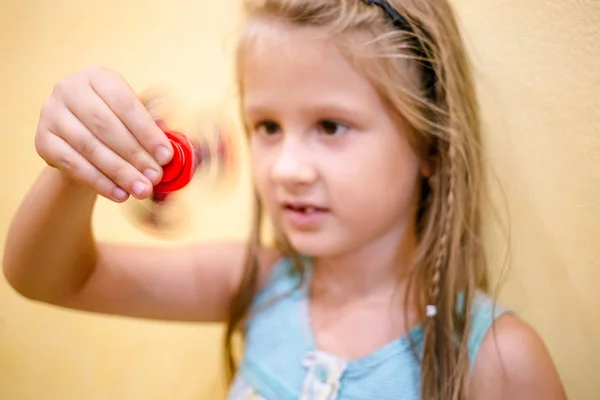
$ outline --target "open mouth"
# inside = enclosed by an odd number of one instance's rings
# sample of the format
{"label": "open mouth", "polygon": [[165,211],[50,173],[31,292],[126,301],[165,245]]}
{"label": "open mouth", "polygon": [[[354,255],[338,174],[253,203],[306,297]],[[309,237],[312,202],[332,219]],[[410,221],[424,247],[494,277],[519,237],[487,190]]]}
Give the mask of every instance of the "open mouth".
{"label": "open mouth", "polygon": [[289,203],[284,205],[285,210],[303,214],[311,214],[325,212],[328,210],[325,208],[319,207],[311,205],[293,204],[289,204]]}
{"label": "open mouth", "polygon": [[314,230],[319,228],[325,222],[325,218],[330,211],[329,209],[306,203],[284,203],[282,206],[285,217],[290,224],[297,229],[306,230]]}

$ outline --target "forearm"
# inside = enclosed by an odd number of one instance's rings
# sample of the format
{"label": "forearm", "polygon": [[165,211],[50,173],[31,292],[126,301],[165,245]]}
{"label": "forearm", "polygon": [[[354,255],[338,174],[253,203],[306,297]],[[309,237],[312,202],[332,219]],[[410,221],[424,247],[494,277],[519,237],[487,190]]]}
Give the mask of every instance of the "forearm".
{"label": "forearm", "polygon": [[48,302],[56,301],[76,291],[82,286],[93,270],[96,259],[96,249],[91,227],[91,217],[97,195],[94,191],[71,180],[56,169],[48,167],[41,174],[24,199],[12,220],[5,244],[3,266],[6,278],[16,291],[27,297]]}

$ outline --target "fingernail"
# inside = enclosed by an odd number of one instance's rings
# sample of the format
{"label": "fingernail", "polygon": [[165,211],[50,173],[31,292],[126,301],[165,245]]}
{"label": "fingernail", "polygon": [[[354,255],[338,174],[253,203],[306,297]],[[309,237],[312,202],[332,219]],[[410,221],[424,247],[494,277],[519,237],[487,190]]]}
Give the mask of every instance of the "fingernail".
{"label": "fingernail", "polygon": [[171,149],[170,149],[162,145],[157,148],[155,155],[157,162],[161,164],[161,165],[167,163],[170,159],[172,154]]}
{"label": "fingernail", "polygon": [[127,193],[123,190],[120,188],[115,188],[113,191],[113,195],[116,200],[121,201],[125,200],[127,197]]}
{"label": "fingernail", "polygon": [[152,183],[154,183],[158,180],[159,176],[159,172],[156,171],[152,169],[145,169],[143,173]]}
{"label": "fingernail", "polygon": [[136,183],[135,181],[132,188],[133,190],[133,194],[137,197],[141,197],[144,193],[146,190],[147,186],[145,183],[138,181]]}

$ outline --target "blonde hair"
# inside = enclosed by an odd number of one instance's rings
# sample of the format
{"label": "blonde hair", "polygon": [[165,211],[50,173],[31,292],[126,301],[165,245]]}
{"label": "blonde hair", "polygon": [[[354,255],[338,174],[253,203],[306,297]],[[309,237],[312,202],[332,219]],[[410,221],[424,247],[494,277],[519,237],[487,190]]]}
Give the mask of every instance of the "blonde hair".
{"label": "blonde hair", "polygon": [[[276,22],[285,26],[309,28],[338,43],[341,51],[369,78],[380,94],[411,126],[413,133],[411,140],[419,154],[435,166],[432,179],[423,179],[423,188],[417,222],[418,244],[414,269],[407,294],[417,293],[416,305],[424,331],[423,354],[419,356],[413,339],[413,349],[421,364],[421,397],[426,400],[449,399],[456,400],[467,398],[469,369],[468,336],[471,320],[471,304],[478,289],[487,291],[488,275],[481,237],[481,198],[485,187],[481,152],[479,116],[474,87],[466,54],[454,13],[446,0],[391,0],[387,1],[409,25],[411,29],[398,29],[382,9],[363,0],[261,0],[247,5],[249,27],[240,43],[238,56],[241,60],[257,32],[251,28]],[[234,374],[235,362],[232,353],[232,337],[236,331],[241,330],[248,317],[257,288],[260,235],[261,207],[257,199],[255,224],[250,243],[244,278],[231,306],[225,342],[229,371]],[[301,274],[303,270],[299,255],[283,240],[283,250],[294,258]],[[433,71],[436,80],[432,93],[427,86],[425,77]],[[425,310],[429,304],[437,307],[436,315],[427,317]]]}

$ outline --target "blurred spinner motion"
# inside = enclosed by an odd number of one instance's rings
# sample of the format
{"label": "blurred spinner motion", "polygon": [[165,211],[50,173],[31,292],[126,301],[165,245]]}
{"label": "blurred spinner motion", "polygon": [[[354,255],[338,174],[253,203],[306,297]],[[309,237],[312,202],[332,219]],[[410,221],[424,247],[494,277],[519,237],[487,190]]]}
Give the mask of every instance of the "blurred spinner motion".
{"label": "blurred spinner motion", "polygon": [[131,206],[127,212],[137,226],[149,233],[163,237],[175,236],[181,231],[183,223],[188,220],[185,205],[180,192],[196,179],[208,184],[207,196],[223,195],[226,190],[234,186],[238,174],[239,162],[233,144],[233,124],[221,115],[203,115],[200,123],[195,128],[192,136],[170,128],[167,123],[168,113],[165,107],[167,100],[163,94],[155,91],[148,91],[140,96],[142,101],[158,125],[169,139],[174,151],[172,160],[163,167],[163,179],[153,189],[153,193],[150,198],[142,201],[134,199],[130,200]]}

